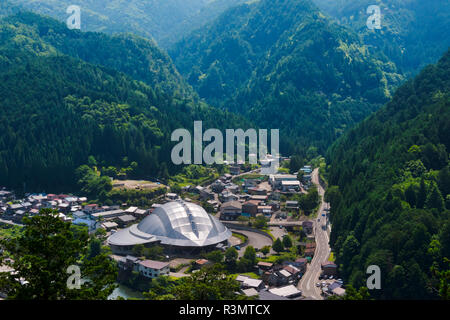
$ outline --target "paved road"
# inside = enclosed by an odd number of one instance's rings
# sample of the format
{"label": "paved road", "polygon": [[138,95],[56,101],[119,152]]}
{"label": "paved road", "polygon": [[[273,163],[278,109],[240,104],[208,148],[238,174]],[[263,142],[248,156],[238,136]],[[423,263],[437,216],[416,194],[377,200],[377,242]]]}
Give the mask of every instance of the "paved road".
{"label": "paved road", "polygon": [[[262,235],[258,233],[245,230],[235,229],[231,227],[229,227],[230,230],[235,231],[239,233],[241,233],[248,237],[248,245],[252,246],[255,248],[261,249],[262,247],[267,245],[270,246],[272,245],[272,241],[269,237]],[[245,250],[245,246],[238,251],[239,255],[239,257],[243,256]]]}
{"label": "paved road", "polygon": [[320,186],[318,176],[318,169],[315,169],[312,174],[312,182],[317,185],[319,193],[322,197],[318,216],[320,216],[322,221],[314,220],[314,225],[316,244],[316,249],[315,254],[305,274],[300,281],[298,285],[299,290],[301,290],[304,296],[319,300],[324,298],[320,295],[321,291],[317,288],[315,284],[319,281],[319,276],[321,272],[321,263],[327,261],[331,251],[329,244],[328,230],[323,230],[322,225],[325,221],[325,216],[321,218],[321,214],[328,204],[323,201],[324,189]]}

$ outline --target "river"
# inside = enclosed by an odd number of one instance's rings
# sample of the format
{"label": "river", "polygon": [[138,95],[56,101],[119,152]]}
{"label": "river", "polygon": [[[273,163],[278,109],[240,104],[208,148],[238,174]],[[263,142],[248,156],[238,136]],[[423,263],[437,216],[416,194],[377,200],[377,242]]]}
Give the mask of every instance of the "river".
{"label": "river", "polygon": [[118,296],[122,297],[126,299],[131,298],[143,299],[144,297],[141,293],[123,285],[122,284],[118,284],[118,286],[111,294],[108,298],[110,300],[115,300]]}

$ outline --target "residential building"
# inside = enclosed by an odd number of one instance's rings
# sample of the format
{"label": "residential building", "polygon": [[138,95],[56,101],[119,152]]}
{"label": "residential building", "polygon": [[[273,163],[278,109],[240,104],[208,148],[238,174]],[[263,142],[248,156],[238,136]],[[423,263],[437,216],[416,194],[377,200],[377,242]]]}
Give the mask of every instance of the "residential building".
{"label": "residential building", "polygon": [[138,264],[138,272],[143,276],[149,278],[156,278],[160,276],[164,275],[168,276],[170,271],[169,264],[170,263],[151,260],[143,260],[145,261],[140,261],[136,264]]}
{"label": "residential building", "polygon": [[299,290],[293,285],[288,285],[283,287],[270,289],[269,292],[276,295],[292,299],[298,297],[302,295],[302,292]]}
{"label": "residential building", "polygon": [[229,169],[231,174],[234,175],[239,175],[241,173],[241,169],[240,166],[230,166]]}
{"label": "residential building", "polygon": [[255,217],[258,212],[258,206],[260,202],[256,200],[251,200],[244,202],[242,205],[242,213],[243,215]]}
{"label": "residential building", "polygon": [[323,272],[324,275],[331,276],[331,275],[336,276],[337,272],[337,265],[334,263],[330,261],[326,261],[321,264],[321,268]]}
{"label": "residential building", "polygon": [[234,220],[242,214],[242,205],[240,202],[236,201],[230,201],[222,204],[220,210],[221,214],[220,218],[223,220]]}

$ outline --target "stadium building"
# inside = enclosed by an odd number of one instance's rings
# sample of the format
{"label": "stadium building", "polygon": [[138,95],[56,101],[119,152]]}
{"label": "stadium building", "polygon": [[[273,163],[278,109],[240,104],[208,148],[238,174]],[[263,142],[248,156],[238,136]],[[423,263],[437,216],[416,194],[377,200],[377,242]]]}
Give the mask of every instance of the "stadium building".
{"label": "stadium building", "polygon": [[232,233],[217,219],[206,212],[202,207],[192,203],[179,200],[166,203],[155,209],[152,214],[147,217],[138,224],[136,224],[112,234],[108,239],[108,243],[111,247],[112,251],[117,254],[127,254],[131,253],[135,245],[142,244],[147,247],[157,244],[163,246],[167,252],[191,252],[212,249],[216,248],[219,244],[226,245]]}

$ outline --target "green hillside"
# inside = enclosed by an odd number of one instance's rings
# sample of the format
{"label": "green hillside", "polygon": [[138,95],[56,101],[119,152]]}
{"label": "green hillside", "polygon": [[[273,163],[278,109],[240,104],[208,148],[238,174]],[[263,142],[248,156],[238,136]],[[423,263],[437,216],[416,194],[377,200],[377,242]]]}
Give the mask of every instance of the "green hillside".
{"label": "green hillside", "polygon": [[365,285],[365,271],[368,265],[380,265],[382,273],[382,290],[371,291],[375,297],[390,299],[420,299],[437,297],[436,282],[429,269],[435,264],[439,269],[447,268],[442,259],[450,257],[450,173],[449,160],[450,138],[450,50],[437,64],[426,67],[415,79],[408,82],[398,89],[391,102],[343,136],[330,149],[327,157],[330,164],[329,181],[332,186],[327,195],[331,201],[331,221],[332,225],[331,244],[337,254],[336,261],[344,278],[357,287]]}
{"label": "green hillside", "polygon": [[80,0],[75,2],[71,0],[7,0],[13,4],[20,5],[22,8],[53,17],[64,22],[69,16],[65,10],[71,5],[78,5],[81,9],[81,30],[103,32],[111,34],[127,32],[156,40],[158,44],[164,47],[179,40],[182,36],[212,20],[225,10],[233,5],[244,2],[244,0],[98,0],[94,1],[88,0]]}
{"label": "green hillside", "polygon": [[252,119],[262,128],[281,128],[282,152],[292,153],[306,146],[316,145],[322,152],[344,131],[377,109],[388,100],[392,88],[402,80],[402,76],[398,74],[395,65],[387,61],[375,58],[361,42],[356,34],[338,25],[323,15],[311,1],[262,0],[256,2],[235,7],[227,11],[214,22],[186,37],[169,51],[178,69],[203,98],[212,105],[239,112]]}
{"label": "green hillside", "polygon": [[[171,164],[170,155],[171,146],[170,135],[177,128],[192,128],[194,120],[202,119],[206,126],[223,129],[244,126],[246,122],[234,116],[209,107],[188,97],[182,99],[161,88],[168,83],[173,91],[182,91],[181,82],[177,83],[178,75],[170,73],[171,68],[152,55],[138,61],[130,60],[134,56],[123,53],[125,49],[133,49],[132,45],[124,45],[125,38],[69,31],[59,22],[35,18],[30,25],[19,22],[34,16],[25,14],[16,19],[10,18],[0,24],[0,185],[9,187],[45,190],[69,190],[74,187],[74,169],[87,162],[88,156],[93,155],[101,165],[121,165],[124,157],[139,164],[135,174],[144,177],[167,177],[167,173],[178,169]],[[140,63],[147,64],[166,70],[167,76],[160,72],[147,76],[139,69]],[[114,66],[132,75],[141,75],[146,82],[135,80],[125,74],[113,69]],[[108,60],[108,48],[118,55]],[[134,54],[137,58],[149,46]],[[79,58],[75,58],[64,54],[65,52]],[[85,61],[102,64],[106,66],[92,64]]]}
{"label": "green hillside", "polygon": [[111,36],[102,33],[88,32],[82,32],[75,30],[69,30],[66,25],[51,18],[46,18],[30,12],[21,12],[13,16],[5,17],[4,22],[16,27],[14,33],[24,32],[21,36],[33,39],[37,37],[60,52],[73,57],[81,59],[92,64],[100,65],[123,72],[137,80],[143,81],[155,88],[178,97],[191,97],[195,96],[194,92],[177,71],[169,56],[158,48],[154,42],[131,34],[126,34]]}
{"label": "green hillside", "polygon": [[[349,26],[359,34],[370,48],[374,54],[383,55],[395,63],[401,71],[409,75],[418,73],[423,67],[430,63],[435,63],[450,46],[450,2],[446,0],[434,0],[430,1],[414,0],[332,0],[313,0],[317,5],[339,21],[341,25]],[[381,10],[381,30],[369,30],[365,24],[369,16],[366,11],[370,5],[379,5]]]}

